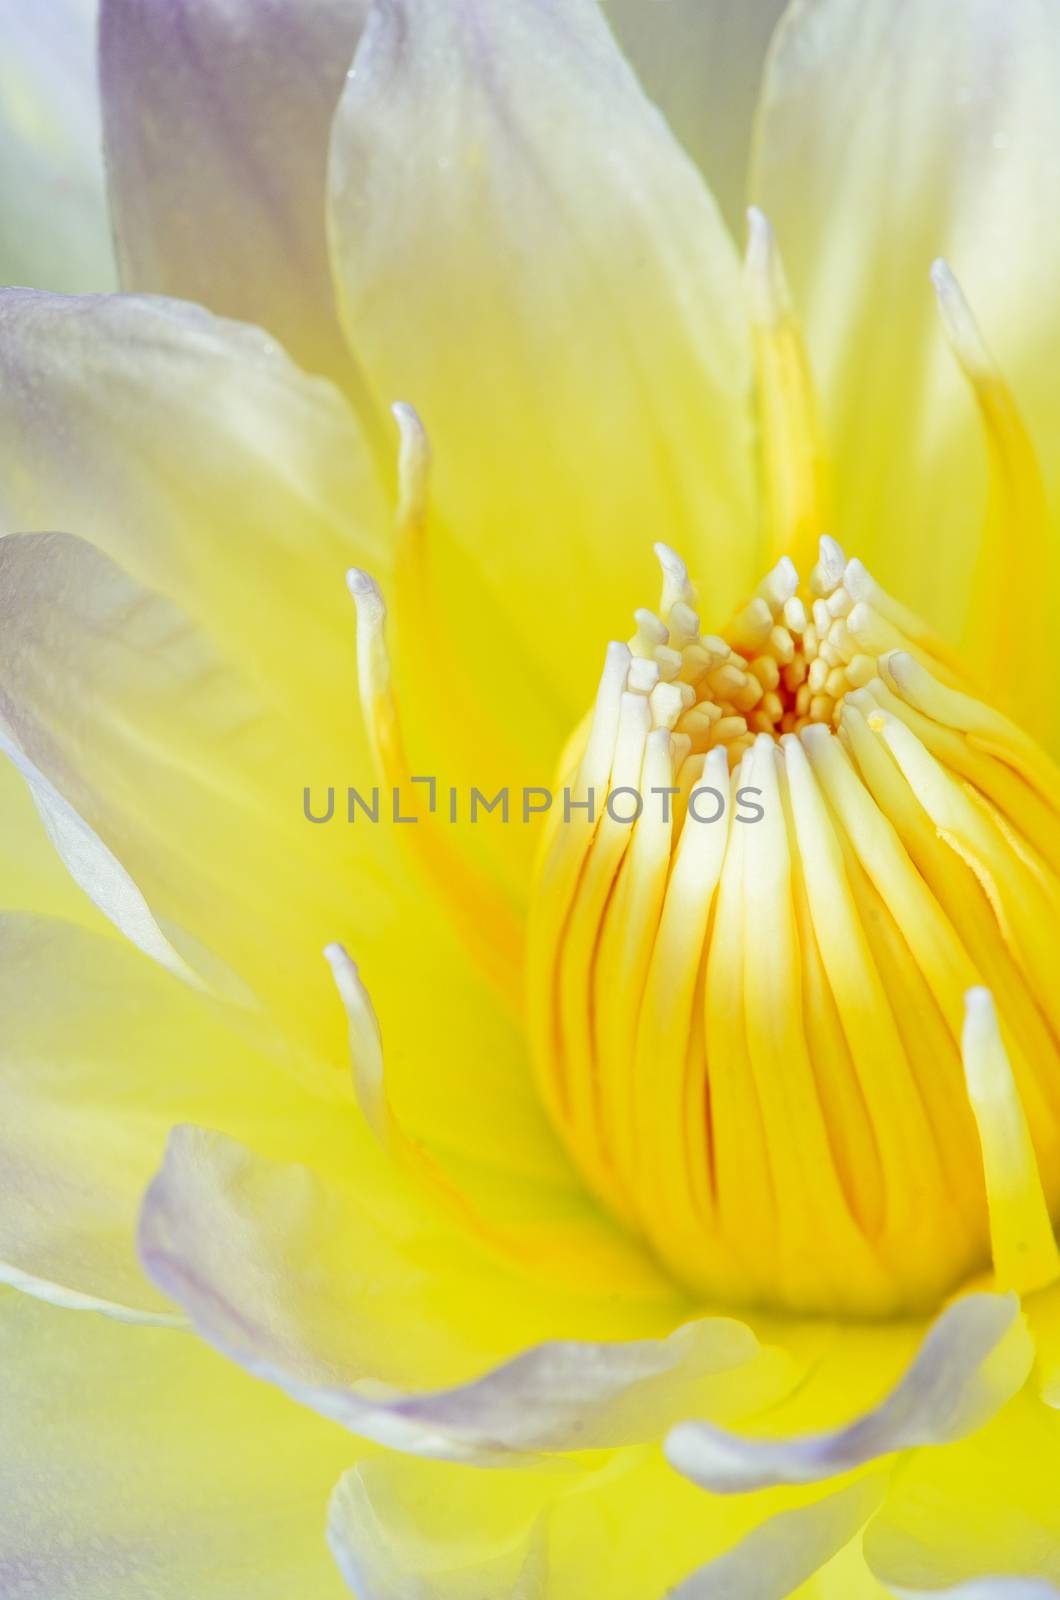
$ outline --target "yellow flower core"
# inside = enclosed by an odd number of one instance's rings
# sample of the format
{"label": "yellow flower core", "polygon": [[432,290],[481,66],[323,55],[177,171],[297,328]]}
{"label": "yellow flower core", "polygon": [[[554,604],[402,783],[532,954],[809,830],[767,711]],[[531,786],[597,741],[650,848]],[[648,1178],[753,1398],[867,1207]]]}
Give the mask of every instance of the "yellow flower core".
{"label": "yellow flower core", "polygon": [[[1060,986],[1056,981],[1056,930],[1060,923],[1060,777],[1036,744],[970,692],[943,646],[828,538],[803,591],[792,562],[781,560],[723,636],[702,638],[684,565],[664,546],[660,614],[641,612],[631,646],[611,645],[594,712],[569,782],[573,800],[596,802],[557,818],[542,867],[531,927],[530,1007],[543,1094],[571,1154],[595,1189],[696,1292],[738,1301],[874,1315],[928,1306],[990,1259],[983,1160],[960,1052],[966,990],[981,983],[991,989],[1049,1205],[1060,1202]],[[660,793],[677,788],[669,820]]]}

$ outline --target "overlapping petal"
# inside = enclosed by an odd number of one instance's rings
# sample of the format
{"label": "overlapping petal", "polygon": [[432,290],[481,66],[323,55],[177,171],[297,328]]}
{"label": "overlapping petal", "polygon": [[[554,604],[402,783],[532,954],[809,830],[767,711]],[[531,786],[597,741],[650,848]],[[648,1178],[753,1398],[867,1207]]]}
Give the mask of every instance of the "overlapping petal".
{"label": "overlapping petal", "polygon": [[952,1303],[932,1324],[904,1378],[879,1404],[847,1425],[826,1433],[788,1438],[739,1436],[700,1422],[682,1423],[666,1440],[670,1463],[703,1486],[721,1494],[783,1483],[812,1482],[852,1470],[877,1457],[912,1446],[944,1443],[964,1436],[990,1418],[1024,1383],[1033,1360],[1033,1348],[1015,1295],[969,1294]]}
{"label": "overlapping petal", "polygon": [[841,1489],[809,1504],[781,1511],[758,1524],[733,1547],[678,1585],[672,1592],[672,1600],[781,1600],[813,1577],[857,1535],[879,1503],[885,1487],[883,1479],[878,1475],[863,1477]]}
{"label": "overlapping petal", "polygon": [[27,5],[21,0],[4,0],[0,8],[0,37],[4,41],[0,68],[0,194],[4,195],[0,224],[0,281],[66,292],[108,290],[115,286],[116,275],[104,187],[102,140],[95,54],[96,0],[50,0],[49,4]]}
{"label": "overlapping petal", "polygon": [[472,609],[456,584],[450,619],[503,674],[511,635],[523,638],[537,673],[527,686],[505,676],[515,719],[521,693],[550,697],[557,707],[557,742],[582,712],[602,637],[626,626],[648,537],[681,541],[721,611],[746,587],[753,564],[746,401],[751,357],[741,314],[737,257],[701,179],[643,95],[593,3],[434,4],[427,0],[381,0],[369,19],[337,117],[332,147],[332,230],[346,326],[353,346],[380,398],[415,404],[434,442],[438,507],[451,538],[481,569],[491,604]]}
{"label": "overlapping petal", "polygon": [[865,1543],[867,1561],[883,1583],[899,1594],[956,1594],[962,1600],[1050,1600],[1060,1589],[1060,1528],[1055,1489],[1060,1450],[1060,1418],[1028,1392],[1014,1400],[993,1422],[965,1441],[913,1457],[898,1477],[887,1502],[867,1532]]}
{"label": "overlapping petal", "polygon": [[359,383],[335,315],[325,236],[325,173],[331,121],[367,9],[367,0],[320,0],[298,5],[277,0],[101,0],[100,63],[110,195],[124,288],[196,301],[218,313],[261,325],[279,338],[308,371],[327,373],[358,393]]}
{"label": "overlapping petal", "polygon": [[353,657],[350,608],[342,577],[350,563],[386,572],[387,505],[369,449],[349,408],[329,383],[302,374],[270,336],[179,302],[131,296],[75,298],[12,292],[0,296],[0,522],[5,532],[61,528],[97,544],[143,583],[168,595],[214,634],[272,695],[337,738],[349,737]]}
{"label": "overlapping petal", "polygon": [[349,1435],[247,1378],[187,1334],[165,1329],[131,1328],[100,1317],[58,1310],[12,1292],[0,1293],[0,1490],[5,1508],[0,1531],[0,1584],[8,1600],[115,1600],[136,1594],[164,1600],[229,1600],[236,1594],[262,1600],[339,1600],[346,1592],[322,1537],[323,1512],[330,1486],[358,1452]]}
{"label": "overlapping petal", "polygon": [[696,1407],[708,1413],[745,1409],[791,1383],[791,1369],[762,1350],[743,1324],[712,1317],[677,1328],[678,1307],[631,1295],[619,1303],[607,1287],[545,1288],[517,1261],[506,1264],[435,1216],[408,1223],[402,1237],[382,1230],[363,1194],[323,1185],[309,1170],[268,1164],[233,1142],[191,1128],[177,1130],[145,1202],[141,1231],[142,1256],[154,1280],[185,1307],[199,1331],[233,1358],[354,1431],[411,1452],[457,1460],[505,1462],[521,1452],[601,1448],[658,1437],[668,1422]]}
{"label": "overlapping petal", "polygon": [[161,1159],[169,1129],[181,1118],[197,1117],[250,1138],[278,1156],[309,1149],[323,1166],[350,1143],[341,1130],[356,1121],[352,1097],[336,1084],[330,1101],[311,1097],[247,1042],[236,1018],[167,974],[123,942],[51,918],[11,913],[0,921],[0,994],[5,1022],[0,1067],[5,1113],[0,1138],[0,1278],[62,1304],[99,1307],[137,1319],[180,1315],[144,1276],[136,1254],[136,1226],[143,1191]]}
{"label": "overlapping petal", "polygon": [[332,1497],[328,1539],[355,1593],[370,1600],[466,1600],[503,1595],[525,1600],[574,1600],[593,1593],[615,1600],[661,1600],[670,1594],[725,1600],[775,1600],[798,1589],[812,1551],[822,1563],[820,1600],[882,1600],[883,1591],[863,1566],[858,1552],[832,1554],[855,1535],[879,1497],[879,1483],[864,1481],[827,1496],[791,1489],[731,1499],[707,1499],[667,1468],[658,1451],[626,1449],[600,1459],[585,1457],[553,1461],[546,1471],[527,1463],[520,1472],[485,1472],[464,1466],[383,1455],[363,1462],[347,1474]]}
{"label": "overlapping petal", "polygon": [[759,112],[751,195],[775,225],[822,392],[826,424],[837,476],[839,531],[902,598],[954,634],[962,624],[983,519],[985,455],[974,405],[943,339],[927,274],[934,257],[946,256],[964,287],[989,342],[1028,417],[1055,488],[1057,400],[1052,374],[1060,328],[1053,289],[1060,252],[1057,151],[1060,147],[1060,43],[1049,9],[1033,0],[868,0],[812,0],[790,8],[775,38]]}
{"label": "overlapping petal", "polygon": [[[172,968],[171,946],[204,978],[234,996],[255,994],[303,1040],[342,1062],[345,1054],[321,948],[333,934],[352,931],[352,870],[343,836],[310,826],[304,819],[302,785],[315,776],[314,748],[293,722],[276,712],[215,644],[168,600],[143,588],[91,545],[65,535],[31,535],[0,539],[5,647],[1,676],[3,721],[24,761],[32,762],[45,804],[51,806],[69,864],[79,863],[82,883],[94,882],[98,903],[140,945]],[[364,840],[357,910],[365,924],[386,902],[378,881],[372,898],[372,843]]]}

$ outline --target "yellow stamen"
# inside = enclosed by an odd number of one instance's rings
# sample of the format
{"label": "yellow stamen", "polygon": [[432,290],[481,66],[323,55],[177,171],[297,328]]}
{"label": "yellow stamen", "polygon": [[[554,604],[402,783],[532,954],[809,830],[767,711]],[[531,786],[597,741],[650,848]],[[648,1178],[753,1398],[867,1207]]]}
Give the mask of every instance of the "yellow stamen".
{"label": "yellow stamen", "polygon": [[[554,827],[533,900],[529,977],[538,1070],[553,1119],[593,1187],[700,1294],[871,1316],[928,1307],[983,1263],[988,1249],[988,1207],[961,1053],[965,991],[989,982],[1003,1015],[1031,1147],[1051,1205],[1060,1203],[1060,992],[1052,978],[1060,903],[1060,785],[1033,742],[970,693],[950,652],[827,537],[804,588],[792,562],[781,559],[722,634],[703,636],[682,564],[663,547],[664,591],[659,613],[639,612],[631,651],[612,645],[580,773],[598,786],[596,823]],[[630,806],[612,816],[607,796],[639,789],[642,812]],[[651,797],[672,788],[677,794],[668,816]],[[741,817],[741,797],[755,799],[757,816]]]}
{"label": "yellow stamen", "polygon": [[969,1095],[979,1131],[990,1218],[990,1232],[995,1276],[999,1290],[1014,1290],[1022,1294],[1043,1288],[1060,1278],[1060,1257],[1023,1108],[1002,1038],[991,994],[987,989],[979,987],[968,990],[963,1038],[963,1057]]}
{"label": "yellow stamen", "polygon": [[996,685],[997,697],[1003,708],[1040,718],[1045,712],[1052,671],[1049,655],[1049,597],[1055,587],[1043,579],[1053,566],[1046,495],[1036,454],[1013,396],[988,349],[958,281],[945,261],[937,260],[930,273],[948,341],[974,393],[982,421],[990,463],[989,501],[968,621],[967,639],[973,659],[1006,666]]}
{"label": "yellow stamen", "polygon": [[808,565],[817,541],[828,523],[828,474],[820,436],[814,386],[800,330],[793,315],[787,283],[772,228],[760,210],[751,207],[745,270],[749,315],[753,329],[771,560],[787,554],[801,565]]}
{"label": "yellow stamen", "polygon": [[414,784],[403,741],[398,703],[385,637],[386,609],[380,588],[368,574],[353,568],[346,579],[357,610],[358,677],[362,709],[378,775],[384,787],[399,794],[399,803],[418,819],[402,828],[403,835],[444,898],[456,928],[501,992],[517,1008],[522,957],[522,935],[514,910],[490,878],[476,872],[468,861],[457,855],[444,831],[444,825],[423,810],[423,785]]}

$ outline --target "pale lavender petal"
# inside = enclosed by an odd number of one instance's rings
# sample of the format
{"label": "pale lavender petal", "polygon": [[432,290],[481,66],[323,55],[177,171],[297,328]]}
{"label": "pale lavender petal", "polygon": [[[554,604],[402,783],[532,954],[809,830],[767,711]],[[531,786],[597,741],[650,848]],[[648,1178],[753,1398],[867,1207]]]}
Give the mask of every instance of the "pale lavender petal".
{"label": "pale lavender petal", "polygon": [[223,315],[260,324],[282,340],[304,366],[350,383],[356,381],[334,314],[325,238],[325,170],[331,121],[367,9],[362,0],[101,0],[100,61],[107,163],[123,286],[197,301]]}
{"label": "pale lavender petal", "polygon": [[[163,1166],[145,1198],[141,1229],[142,1258],[153,1280],[186,1309],[201,1334],[239,1362],[350,1429],[401,1450],[452,1460],[502,1461],[512,1453],[600,1448],[650,1439],[712,1391],[737,1387],[759,1350],[745,1325],[712,1317],[680,1327],[667,1338],[608,1342],[563,1338],[539,1342],[542,1325],[572,1315],[569,1304],[542,1304],[541,1291],[473,1252],[455,1269],[451,1247],[444,1248],[450,1272],[439,1282],[416,1265],[429,1246],[407,1247],[384,1233],[351,1197],[318,1183],[307,1170],[268,1164],[237,1144],[191,1127],[174,1130]],[[491,1336],[523,1350],[492,1367],[478,1322],[484,1294],[500,1330]],[[589,1321],[593,1304],[588,1300],[579,1314]]]}
{"label": "pale lavender petal", "polygon": [[812,1576],[859,1532],[880,1501],[885,1486],[878,1475],[864,1478],[816,1502],[776,1514],[758,1525],[735,1546],[687,1578],[672,1591],[669,1600],[782,1600]]}
{"label": "pale lavender petal", "polygon": [[950,1305],[930,1327],[914,1360],[897,1386],[874,1408],[846,1426],[824,1433],[782,1438],[740,1436],[704,1422],[683,1422],[669,1434],[665,1449],[672,1465],[698,1484],[717,1493],[742,1492],[780,1483],[807,1483],[835,1476],[895,1450],[959,1439],[982,1424],[1022,1387],[1033,1360],[1033,1351],[1016,1295],[969,1294]]}

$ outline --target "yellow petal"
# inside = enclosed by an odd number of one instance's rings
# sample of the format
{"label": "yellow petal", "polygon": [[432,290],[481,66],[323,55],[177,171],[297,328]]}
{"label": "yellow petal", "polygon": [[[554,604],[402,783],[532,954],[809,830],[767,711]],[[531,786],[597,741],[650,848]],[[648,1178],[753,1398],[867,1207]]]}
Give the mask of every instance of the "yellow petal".
{"label": "yellow petal", "polygon": [[1060,1588],[1060,1523],[1055,1486],[1060,1463],[1060,1418],[1027,1392],[1012,1402],[993,1422],[965,1442],[915,1455],[895,1479],[888,1502],[867,1531],[864,1545],[869,1565],[889,1590],[912,1600],[939,1593],[1004,1600],[1049,1600]]}
{"label": "yellow petal", "polygon": [[1017,0],[1001,9],[989,0],[815,1],[789,9],[771,49],[758,118],[751,190],[776,228],[822,392],[826,429],[836,457],[839,528],[882,579],[952,636],[959,631],[968,602],[983,516],[986,462],[974,406],[942,338],[927,275],[933,259],[943,254],[954,269],[1057,483],[1055,362],[1049,353],[1060,334],[1053,289],[1060,246],[1058,218],[1040,198],[1053,184],[1053,152],[1060,140],[1060,49],[1047,11],[1032,0]]}
{"label": "yellow petal", "polygon": [[438,510],[453,540],[476,557],[489,584],[491,606],[451,618],[500,663],[509,633],[521,632],[536,667],[535,694],[549,697],[572,719],[591,670],[595,616],[609,629],[634,602],[636,560],[645,532],[685,545],[694,564],[709,565],[719,607],[734,601],[750,573],[749,340],[741,318],[737,254],[700,179],[634,81],[594,3],[577,0],[558,17],[532,4],[439,6],[427,0],[402,0],[372,13],[337,117],[332,150],[332,226],[348,336],[379,394],[414,403],[433,442]]}
{"label": "yellow petal", "polygon": [[74,299],[4,290],[0,295],[0,526],[5,530],[64,529],[101,547],[142,583],[165,594],[216,637],[268,695],[339,742],[350,738],[349,694],[354,650],[342,573],[353,562],[384,571],[389,511],[368,446],[352,414],[331,385],[305,376],[267,334],[182,303],[132,296]]}
{"label": "yellow petal", "polygon": [[211,1004],[122,942],[47,918],[10,914],[0,922],[0,1001],[5,1021],[0,1075],[7,1112],[0,1135],[0,1277],[62,1304],[101,1306],[115,1314],[149,1319],[178,1313],[144,1276],[137,1258],[135,1238],[140,1201],[174,1122],[191,1117],[248,1136],[278,1155],[312,1150],[318,1163],[347,1163],[356,1112],[351,1096],[313,1101],[289,1076],[238,1036],[243,1020]]}
{"label": "yellow petal", "polygon": [[1034,1355],[1016,1296],[969,1295],[951,1304],[930,1327],[915,1358],[898,1385],[874,1407],[846,1426],[827,1432],[786,1438],[736,1436],[705,1423],[687,1422],[674,1429],[667,1441],[667,1455],[673,1465],[701,1485],[723,1494],[785,1483],[812,1482],[854,1469],[879,1456],[918,1445],[944,1443],[975,1431],[1023,1385]]}
{"label": "yellow petal", "polygon": [[505,1264],[439,1214],[410,1204],[383,1229],[361,1182],[354,1192],[318,1181],[306,1168],[278,1166],[199,1128],[175,1131],[163,1166],[145,1200],[140,1236],[144,1260],[155,1281],[185,1307],[199,1331],[230,1356],[355,1432],[414,1453],[499,1465],[514,1452],[583,1450],[653,1439],[688,1410],[749,1409],[790,1381],[790,1369],[768,1356],[739,1321],[706,1317],[675,1328],[672,1312],[585,1282],[583,1289],[540,1286],[514,1260]]}
{"label": "yellow petal", "polygon": [[[561,1600],[594,1594],[613,1600],[658,1600],[669,1594],[689,1600],[776,1600],[797,1589],[812,1561],[823,1562],[856,1533],[879,1495],[878,1484],[861,1482],[832,1494],[789,1489],[730,1500],[708,1498],[668,1470],[657,1452],[628,1450],[571,1460],[561,1471],[480,1472],[462,1466],[377,1456],[353,1469],[336,1489],[329,1519],[329,1541],[348,1580],[362,1600],[390,1600],[404,1579],[438,1600],[479,1600],[480,1596],[508,1595],[514,1600]],[[880,1594],[854,1562],[847,1567],[848,1587],[829,1591],[827,1600],[867,1600]]]}
{"label": "yellow petal", "polygon": [[0,1293],[0,1357],[5,1375],[0,1437],[5,1514],[0,1532],[0,1563],[6,1594],[25,1600],[55,1600],[62,1594],[85,1600],[117,1600],[134,1594],[214,1600],[253,1594],[256,1600],[339,1600],[348,1594],[325,1549],[323,1525],[328,1494],[337,1477],[360,1452],[350,1436],[267,1390],[183,1332],[122,1326],[108,1319],[54,1309],[12,1292]]}

